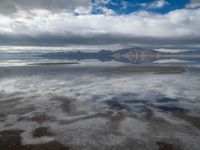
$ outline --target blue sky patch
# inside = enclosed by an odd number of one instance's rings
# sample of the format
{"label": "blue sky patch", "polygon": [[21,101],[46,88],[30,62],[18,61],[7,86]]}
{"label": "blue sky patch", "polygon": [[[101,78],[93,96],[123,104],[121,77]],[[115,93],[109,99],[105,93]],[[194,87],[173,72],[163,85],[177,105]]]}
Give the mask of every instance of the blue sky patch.
{"label": "blue sky patch", "polygon": [[119,15],[124,14],[129,14],[135,12],[144,10],[162,14],[164,14],[176,9],[180,9],[185,7],[189,2],[189,0],[92,0],[93,4],[93,13],[95,14],[99,14],[103,13],[103,10],[107,9],[111,10],[117,14]]}

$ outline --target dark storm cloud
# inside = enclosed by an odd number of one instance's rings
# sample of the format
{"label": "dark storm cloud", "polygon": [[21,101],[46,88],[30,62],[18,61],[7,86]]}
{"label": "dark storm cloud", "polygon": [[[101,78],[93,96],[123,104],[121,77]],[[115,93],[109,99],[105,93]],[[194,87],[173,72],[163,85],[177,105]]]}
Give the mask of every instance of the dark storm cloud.
{"label": "dark storm cloud", "polygon": [[21,45],[28,46],[33,46],[31,45],[40,46],[58,46],[79,45],[110,45],[114,44],[127,45],[132,45],[132,44],[151,47],[154,48],[199,48],[194,46],[198,45],[200,42],[200,37],[188,37],[182,38],[184,37],[176,38],[166,38],[144,37],[136,37],[128,36],[124,34],[100,34],[88,37],[81,36],[79,35],[75,35],[72,33],[68,33],[68,36],[57,36],[53,35],[47,33],[47,34],[39,36],[41,37],[21,36],[5,35],[1,34],[0,37],[0,45],[10,45],[17,46],[15,45],[23,46]]}

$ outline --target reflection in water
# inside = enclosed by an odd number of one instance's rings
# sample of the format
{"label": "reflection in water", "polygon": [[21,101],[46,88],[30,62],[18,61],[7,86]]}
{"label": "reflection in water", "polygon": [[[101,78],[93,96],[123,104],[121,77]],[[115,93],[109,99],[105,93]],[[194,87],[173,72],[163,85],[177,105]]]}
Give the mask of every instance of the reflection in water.
{"label": "reflection in water", "polygon": [[76,63],[85,61],[94,60],[102,62],[116,62],[134,64],[164,64],[168,63],[185,64],[191,63],[189,64],[199,63],[200,61],[200,56],[199,51],[184,52],[174,53],[164,53],[149,49],[145,49],[138,47],[133,47],[135,48],[123,49],[114,51],[106,50],[101,50],[97,52],[85,52],[77,51],[73,52],[73,51],[65,52],[57,51],[59,52],[54,52],[46,51],[48,52],[41,51],[43,52],[37,51],[38,52],[32,51],[28,51],[8,52],[4,51],[0,52],[0,64],[5,66],[6,65],[23,65],[27,64],[32,65],[36,64],[39,65],[50,65],[50,63],[57,64]]}
{"label": "reflection in water", "polygon": [[[0,149],[4,149],[5,145],[11,144],[11,149],[40,149],[45,147],[47,149],[71,149],[75,150],[84,149],[91,150],[95,149],[99,150],[106,149],[126,150],[131,149],[171,149],[198,150],[200,141],[200,100],[200,83],[199,68],[190,67],[191,64],[176,66],[169,64],[166,66],[154,66],[150,62],[155,60],[141,62],[140,58],[135,61],[146,65],[126,65],[113,62],[104,62],[99,66],[99,61],[85,62],[85,60],[79,59],[79,63],[73,64],[60,63],[64,58],[54,62],[52,58],[47,58],[47,54],[37,54],[31,54],[27,57],[32,57],[31,65],[2,67],[0,69]],[[114,55],[116,61],[120,60],[119,53]],[[100,53],[108,54],[107,50]],[[123,58],[127,57],[127,54],[123,54]],[[19,60],[27,62],[27,59]],[[136,59],[132,57],[131,62]],[[0,62],[8,61],[5,59]]]}

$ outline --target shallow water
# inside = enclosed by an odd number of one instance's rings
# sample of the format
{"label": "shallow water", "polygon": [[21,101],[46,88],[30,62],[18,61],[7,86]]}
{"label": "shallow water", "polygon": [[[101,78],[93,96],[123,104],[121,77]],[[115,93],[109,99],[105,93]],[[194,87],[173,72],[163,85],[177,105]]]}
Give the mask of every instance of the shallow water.
{"label": "shallow water", "polygon": [[[16,150],[28,145],[30,147],[45,144],[60,146],[65,149],[69,149],[78,150],[83,149],[88,150],[101,149],[135,149],[162,150],[169,149],[198,150],[200,141],[200,70],[198,62],[175,62],[159,63],[160,61],[148,63],[135,64],[131,64],[113,61],[105,62],[101,62],[97,60],[86,60],[68,64],[62,62],[73,62],[66,60],[43,60],[38,61],[46,64],[33,64],[39,60],[33,57],[32,61],[28,63],[27,59],[20,59],[17,61],[20,66],[16,64],[16,60],[11,59],[1,60],[0,77],[0,149],[4,150],[3,145],[10,144],[9,141],[20,142],[14,146]],[[132,67],[132,69],[126,70],[127,66]],[[157,68],[151,68],[152,66],[160,66]],[[126,69],[116,69],[120,67]],[[7,141],[1,139],[8,139]]]}

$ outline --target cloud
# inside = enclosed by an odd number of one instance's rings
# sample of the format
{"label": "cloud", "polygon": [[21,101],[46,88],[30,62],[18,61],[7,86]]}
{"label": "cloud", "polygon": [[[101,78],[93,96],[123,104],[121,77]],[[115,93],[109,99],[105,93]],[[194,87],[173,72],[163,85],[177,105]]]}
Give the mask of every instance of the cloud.
{"label": "cloud", "polygon": [[72,11],[78,7],[86,7],[86,8],[90,6],[91,5],[91,1],[89,0],[0,0],[0,13],[6,14],[10,14],[15,13],[18,11],[27,11],[35,9],[43,9],[51,11],[62,11],[60,10],[67,11]]}
{"label": "cloud", "polygon": [[74,11],[75,14],[80,15],[87,15],[91,13],[92,9],[91,7],[86,8],[88,7],[77,7]]}
{"label": "cloud", "polygon": [[165,7],[166,5],[170,5],[169,4],[167,1],[163,0],[158,0],[148,3],[139,3],[138,5],[146,9],[157,9]]}
{"label": "cloud", "polygon": [[111,0],[94,0],[94,3],[103,4],[105,5],[111,3],[113,1]]}
{"label": "cloud", "polygon": [[110,15],[115,15],[116,13],[115,14],[114,10],[108,8],[103,6],[96,6],[95,9],[96,10],[99,12],[101,13],[99,14]]}
{"label": "cloud", "polygon": [[115,15],[116,14],[114,10],[112,9],[110,9],[106,6],[110,4],[113,5],[114,3],[110,0],[94,0],[92,4],[92,7],[93,11],[99,14],[110,15]]}
{"label": "cloud", "polygon": [[191,0],[191,2],[186,5],[186,8],[200,8],[200,1],[198,0]]}
{"label": "cloud", "polygon": [[[199,46],[200,40],[200,32],[199,28],[200,24],[200,9],[181,9],[172,11],[166,14],[160,14],[143,11],[136,12],[126,15],[117,15],[112,11],[104,7],[100,8],[105,12],[102,14],[91,14],[91,6],[87,7],[88,4],[84,3],[86,7],[78,5],[83,2],[77,1],[76,5],[72,3],[68,8],[72,7],[76,8],[71,11],[52,11],[56,10],[50,7],[46,9],[47,6],[35,9],[37,8],[31,7],[28,11],[24,9],[17,9],[18,11],[12,14],[0,14],[0,45],[57,45],[80,44],[84,45],[107,44],[126,44],[155,45],[168,47],[170,46],[174,47],[178,46],[186,47],[191,46],[195,47]],[[64,8],[61,5],[60,9]]]}

